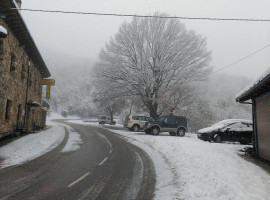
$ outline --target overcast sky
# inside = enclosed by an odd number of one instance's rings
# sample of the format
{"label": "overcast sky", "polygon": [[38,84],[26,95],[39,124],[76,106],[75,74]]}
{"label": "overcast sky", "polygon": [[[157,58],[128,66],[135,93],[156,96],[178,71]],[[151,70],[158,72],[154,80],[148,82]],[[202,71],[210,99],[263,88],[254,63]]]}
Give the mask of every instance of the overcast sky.
{"label": "overcast sky", "polygon": [[[22,8],[74,11],[97,12],[127,14],[152,14],[157,11],[176,16],[199,17],[240,18],[259,18],[270,19],[270,0],[161,0],[55,0],[22,0]],[[112,36],[117,32],[118,28],[125,20],[129,21],[130,17],[119,17],[47,13],[21,11],[30,31],[41,52],[51,51],[60,52],[65,54],[83,58],[93,62],[97,60],[99,51]],[[244,57],[265,46],[270,44],[270,22],[243,22],[221,21],[181,20],[188,29],[192,29],[206,37],[208,42],[208,49],[212,51],[212,60],[211,64],[216,70]],[[226,73],[247,76],[251,78],[255,78],[265,71],[270,65],[270,47],[263,51],[221,72]],[[43,56],[46,63],[49,63],[46,56]],[[52,66],[48,65],[49,69],[58,66]]]}

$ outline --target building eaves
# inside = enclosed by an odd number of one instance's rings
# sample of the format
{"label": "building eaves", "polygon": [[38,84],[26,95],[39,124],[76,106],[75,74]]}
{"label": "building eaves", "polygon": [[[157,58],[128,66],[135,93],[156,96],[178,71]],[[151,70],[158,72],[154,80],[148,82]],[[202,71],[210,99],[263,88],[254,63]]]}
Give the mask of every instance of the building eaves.
{"label": "building eaves", "polygon": [[268,70],[257,79],[253,81],[250,85],[243,90],[237,95],[236,96],[236,101],[239,102],[244,102],[248,100],[253,99],[262,95],[268,92],[270,92],[270,67]]}
{"label": "building eaves", "polygon": [[29,57],[33,62],[39,71],[42,75],[43,78],[47,78],[51,76],[51,75],[38,49],[25,23],[21,15],[19,10],[17,10],[17,6],[15,1],[9,0],[2,0],[1,2],[0,13],[5,15],[4,20],[7,25],[9,29],[19,41],[19,45],[24,48]]}

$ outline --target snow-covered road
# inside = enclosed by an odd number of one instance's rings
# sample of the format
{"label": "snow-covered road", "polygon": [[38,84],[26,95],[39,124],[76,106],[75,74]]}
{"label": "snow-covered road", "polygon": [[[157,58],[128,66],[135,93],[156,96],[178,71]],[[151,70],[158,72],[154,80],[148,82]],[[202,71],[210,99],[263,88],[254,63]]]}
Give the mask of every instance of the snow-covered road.
{"label": "snow-covered road", "polygon": [[188,134],[184,137],[171,137],[167,132],[158,136],[146,135],[142,132],[133,132],[122,130],[116,130],[112,128],[113,126],[107,125],[103,126],[96,123],[88,123],[76,120],[70,122],[102,127],[110,130],[125,137],[128,141],[138,146],[147,152],[153,159],[157,175],[156,199],[176,199],[199,200],[252,200],[257,199],[264,200],[268,200],[270,195],[270,175],[260,167],[242,158],[240,150],[246,146],[235,143],[233,144],[223,143],[219,144],[206,142],[199,140],[195,134]]}
{"label": "snow-covered road", "polygon": [[[242,158],[240,150],[246,146],[235,143],[223,143],[219,144],[206,142],[197,139],[196,135],[187,133],[185,137],[172,137],[167,133],[163,133],[158,136],[146,135],[142,132],[132,132],[121,129],[121,125],[112,126],[108,125],[101,125],[91,122],[84,122],[80,120],[69,120],[69,122],[93,126],[108,129],[115,134],[119,134],[135,145],[147,152],[154,162],[157,178],[155,197],[156,200],[178,199],[193,200],[252,200],[257,199],[264,200],[268,200],[270,195],[270,175],[260,167]],[[26,162],[44,154],[59,145],[63,139],[65,134],[65,130],[63,126],[53,122],[49,122],[52,127],[45,131],[38,133],[25,136],[0,148],[0,157],[5,159],[0,165],[3,167],[20,164]],[[80,135],[67,125],[66,127],[69,133],[69,138],[62,152],[76,151],[82,142]]]}

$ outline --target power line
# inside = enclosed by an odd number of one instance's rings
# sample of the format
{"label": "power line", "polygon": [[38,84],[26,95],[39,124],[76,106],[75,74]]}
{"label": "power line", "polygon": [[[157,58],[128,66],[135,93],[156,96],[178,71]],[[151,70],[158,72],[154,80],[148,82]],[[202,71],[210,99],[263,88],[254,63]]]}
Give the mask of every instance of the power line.
{"label": "power line", "polygon": [[269,43],[268,45],[267,45],[264,47],[246,56],[228,65],[218,70],[212,72],[212,74],[216,73],[232,66],[246,59],[259,52],[269,47],[270,45]]}
{"label": "power line", "polygon": [[51,10],[31,9],[25,9],[11,8],[14,9],[24,11],[40,12],[53,13],[72,14],[88,15],[107,16],[126,17],[135,17],[154,18],[174,19],[197,20],[206,20],[225,21],[238,21],[257,22],[270,22],[270,19],[262,19],[256,18],[258,19],[238,18],[220,18],[200,17],[193,17],[173,16],[168,16],[150,15],[146,15],[128,14],[124,14],[108,13],[88,12],[71,11]]}

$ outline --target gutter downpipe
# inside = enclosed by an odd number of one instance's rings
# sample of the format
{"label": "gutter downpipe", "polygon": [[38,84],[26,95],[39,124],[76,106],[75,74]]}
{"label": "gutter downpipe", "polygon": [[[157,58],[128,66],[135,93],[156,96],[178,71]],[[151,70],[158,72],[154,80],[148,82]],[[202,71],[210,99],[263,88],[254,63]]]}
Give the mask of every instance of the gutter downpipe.
{"label": "gutter downpipe", "polygon": [[247,104],[252,105],[253,103],[241,101],[238,102],[242,104]]}
{"label": "gutter downpipe", "polygon": [[255,142],[254,140],[254,146],[255,152],[257,157],[259,157],[258,141],[258,136],[257,125],[257,121],[256,106],[256,100],[254,99],[252,99],[252,105],[253,121],[253,126],[254,138]]}
{"label": "gutter downpipe", "polygon": [[28,98],[29,82],[30,68],[30,63],[31,65],[30,60],[29,58],[28,63],[27,78],[26,91],[25,106],[24,122],[24,128],[28,128],[26,126],[26,117],[28,114],[28,108],[27,104]]}

